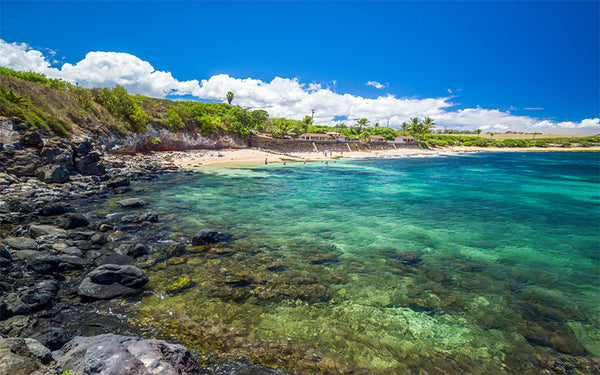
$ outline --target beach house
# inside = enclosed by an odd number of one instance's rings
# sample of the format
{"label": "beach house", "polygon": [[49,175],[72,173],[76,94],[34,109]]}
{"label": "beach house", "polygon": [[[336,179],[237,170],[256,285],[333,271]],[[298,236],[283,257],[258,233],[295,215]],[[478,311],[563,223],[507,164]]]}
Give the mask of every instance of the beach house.
{"label": "beach house", "polygon": [[367,139],[367,142],[374,143],[382,143],[386,142],[386,138],[382,136],[374,135],[369,135]]}
{"label": "beach house", "polygon": [[297,137],[301,140],[314,141],[326,141],[330,140],[329,135],[320,133],[304,133]]}
{"label": "beach house", "polygon": [[339,133],[340,132],[325,132],[329,137],[330,140],[345,141],[347,140],[347,138]]}
{"label": "beach house", "polygon": [[415,138],[410,136],[399,136],[395,138],[394,143],[405,144],[412,144],[416,143]]}

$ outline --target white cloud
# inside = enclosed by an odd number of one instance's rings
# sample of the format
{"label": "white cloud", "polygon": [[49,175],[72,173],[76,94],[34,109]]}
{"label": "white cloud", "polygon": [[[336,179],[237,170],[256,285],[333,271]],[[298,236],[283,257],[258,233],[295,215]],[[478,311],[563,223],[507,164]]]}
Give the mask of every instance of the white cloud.
{"label": "white cloud", "polygon": [[388,86],[381,83],[374,81],[368,81],[365,85],[369,86],[369,85],[374,87],[378,89],[381,89],[386,87]]}
{"label": "white cloud", "polygon": [[[66,63],[59,68],[54,68],[43,54],[23,43],[8,43],[0,39],[0,65],[17,70],[43,73],[52,78],[58,78],[87,87],[112,87],[120,84],[130,92],[161,98],[171,95],[189,95],[204,99],[224,101],[227,91],[235,93],[234,104],[267,110],[271,116],[301,119],[315,108],[315,123],[332,125],[341,118],[348,123],[352,123],[358,118],[366,117],[373,123],[378,122],[396,127],[413,116],[428,116],[434,118],[438,125],[457,129],[508,130],[524,131],[551,128],[574,128],[600,131],[600,122],[598,118],[584,120],[580,122],[557,122],[526,116],[519,116],[495,109],[471,108],[453,110],[452,97],[428,98],[400,98],[390,95],[368,98],[350,94],[339,94],[317,83],[301,83],[298,79],[276,77],[269,82],[251,78],[235,78],[222,73],[203,80],[178,81],[170,72],[157,71],[150,63],[130,54],[113,52],[89,52],[84,59],[74,64]],[[387,86],[370,80],[367,84],[380,89]]]}

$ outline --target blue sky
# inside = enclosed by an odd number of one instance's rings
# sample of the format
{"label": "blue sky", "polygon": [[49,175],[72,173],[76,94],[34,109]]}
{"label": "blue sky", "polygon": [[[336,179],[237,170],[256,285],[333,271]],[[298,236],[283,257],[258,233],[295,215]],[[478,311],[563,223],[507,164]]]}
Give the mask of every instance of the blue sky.
{"label": "blue sky", "polygon": [[[0,37],[6,58],[0,57],[0,65],[39,71],[89,86],[121,84],[130,90],[154,96],[179,96],[223,100],[222,90],[236,92],[234,103],[269,110],[274,115],[301,118],[315,106],[315,118],[324,124],[345,116],[348,123],[358,116],[396,125],[412,116],[431,115],[441,125],[457,128],[508,129],[516,130],[574,128],[591,133],[600,131],[597,119],[600,115],[600,9],[598,1],[548,1],[514,2],[489,1],[443,2],[391,1],[382,2],[312,1],[297,2],[115,1],[90,2],[78,1],[2,1],[0,5]],[[130,66],[139,64],[141,71],[133,72],[110,66],[110,77],[98,78],[95,69],[115,61]],[[24,53],[38,50],[49,65],[19,57],[16,44]],[[170,72],[175,82],[143,72],[140,61],[149,64],[154,72]],[[120,53],[117,58],[86,55],[95,51]],[[65,63],[72,65],[71,70],[62,68]]]}

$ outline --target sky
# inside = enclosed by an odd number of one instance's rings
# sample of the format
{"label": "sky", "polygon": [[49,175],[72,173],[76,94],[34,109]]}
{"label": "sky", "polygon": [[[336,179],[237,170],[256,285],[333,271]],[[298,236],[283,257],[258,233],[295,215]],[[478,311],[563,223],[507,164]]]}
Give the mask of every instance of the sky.
{"label": "sky", "polygon": [[397,128],[411,117],[432,117],[441,128],[537,132],[561,134],[600,134],[600,1],[331,1],[126,1],[0,1],[0,66],[25,71],[34,71],[89,87],[112,87],[119,84],[132,93],[176,99],[223,101],[228,90],[235,94],[233,104],[267,110],[272,117],[303,118],[314,110],[314,123],[329,125],[342,121],[351,126],[359,117]]}

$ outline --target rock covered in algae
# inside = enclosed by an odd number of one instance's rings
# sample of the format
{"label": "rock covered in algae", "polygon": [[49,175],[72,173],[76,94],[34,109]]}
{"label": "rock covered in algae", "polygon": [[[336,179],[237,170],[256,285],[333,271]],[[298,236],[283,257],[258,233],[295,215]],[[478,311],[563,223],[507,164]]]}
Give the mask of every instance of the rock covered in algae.
{"label": "rock covered in algae", "polygon": [[229,240],[232,236],[230,234],[208,229],[203,229],[194,235],[192,239],[192,245],[197,246],[211,244]]}
{"label": "rock covered in algae", "polygon": [[167,293],[171,294],[175,294],[191,287],[194,285],[193,281],[188,277],[183,276],[179,278],[171,285],[166,289]]}

